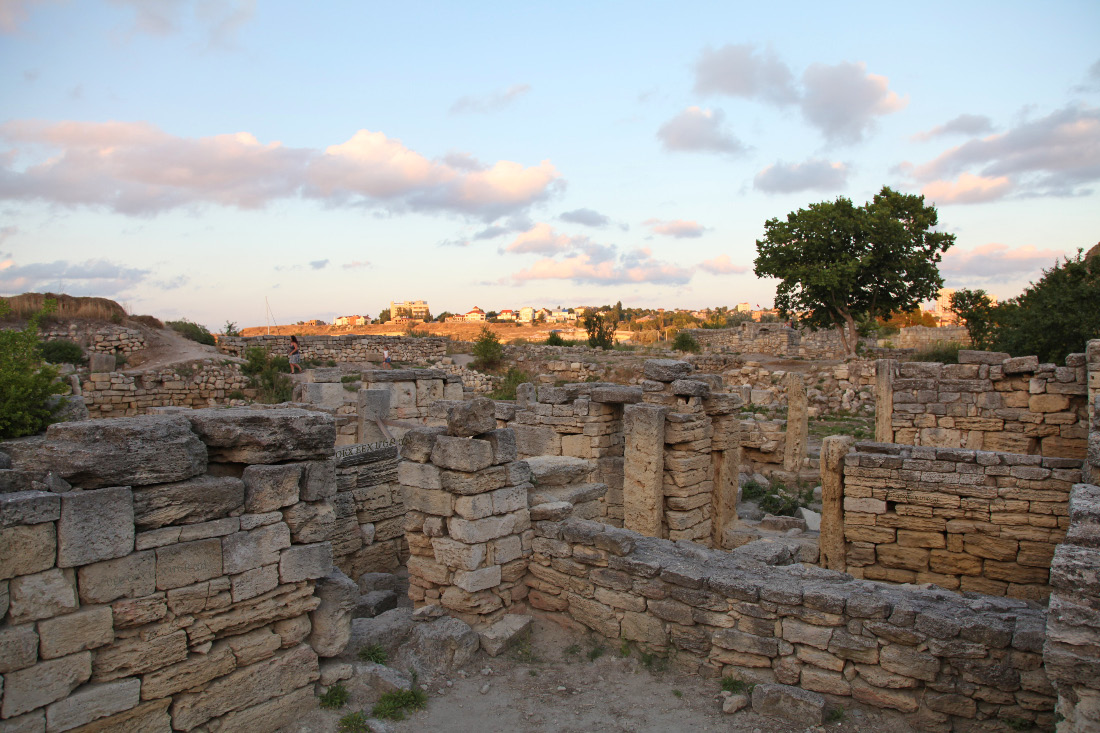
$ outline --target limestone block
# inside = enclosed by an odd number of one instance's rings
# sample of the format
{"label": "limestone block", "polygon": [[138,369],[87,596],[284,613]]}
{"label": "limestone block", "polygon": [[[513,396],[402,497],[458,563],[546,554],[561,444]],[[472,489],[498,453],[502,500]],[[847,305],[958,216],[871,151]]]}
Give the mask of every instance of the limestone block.
{"label": "limestone block", "polygon": [[325,413],[295,408],[256,410],[246,408],[192,410],[185,415],[195,432],[206,446],[212,461],[253,464],[265,464],[290,461],[325,460],[332,457],[336,434],[334,417]]}
{"label": "limestone block", "polygon": [[426,463],[429,459],[437,436],[446,434],[446,427],[427,427],[415,428],[407,432],[402,439],[401,456],[408,461],[419,463]]}
{"label": "limestone block", "polygon": [[0,629],[0,674],[4,674],[31,666],[37,661],[39,638],[35,630],[34,624],[24,624],[17,626],[7,626]]}
{"label": "limestone block", "polygon": [[164,546],[156,549],[156,585],[158,590],[166,590],[186,586],[222,575],[223,569],[222,540],[215,538]]}
{"label": "limestone block", "polygon": [[40,654],[43,659],[51,659],[102,646],[111,643],[114,638],[112,612],[109,606],[97,607],[41,621],[38,626],[40,641]]}
{"label": "limestone block", "polygon": [[301,501],[320,501],[336,494],[337,490],[335,467],[335,460],[325,460],[323,461],[313,461],[302,464],[302,474],[299,493]]}
{"label": "limestone block", "polygon": [[403,493],[403,503],[406,509],[420,512],[437,517],[448,517],[454,513],[455,497],[450,493],[443,490],[432,490],[405,486]]}
{"label": "limestone block", "polygon": [[289,527],[283,521],[246,532],[235,533],[226,537],[221,540],[224,573],[233,575],[266,565],[279,564],[280,552],[292,545]]}
{"label": "limestone block", "polygon": [[302,466],[290,464],[273,466],[265,465],[252,465],[245,468],[243,475],[245,494],[245,510],[251,513],[260,513],[272,511],[292,505],[299,501],[299,485],[302,475]]}
{"label": "limestone block", "polygon": [[453,584],[470,593],[493,588],[501,584],[501,565],[493,565],[473,571],[458,570],[453,574]]}
{"label": "limestone block", "polygon": [[483,543],[469,544],[445,537],[435,537],[431,541],[436,562],[447,567],[469,570],[475,570],[485,562],[488,547]]}
{"label": "limestone block", "polygon": [[170,525],[199,523],[226,517],[244,504],[244,485],[241,479],[206,475],[185,481],[142,488],[134,490],[134,520],[138,527],[149,529]]}
{"label": "limestone block", "polygon": [[332,545],[329,541],[303,545],[294,545],[282,552],[280,556],[279,564],[280,582],[285,583],[294,583],[306,580],[321,578],[331,573],[333,565]]}
{"label": "limestone block", "polygon": [[[453,617],[446,616],[423,623],[418,623],[413,626],[408,643],[397,660],[404,663],[400,668],[413,668],[425,677],[432,670],[447,670],[464,666],[472,660],[479,647],[479,635],[465,623]],[[497,597],[485,590],[475,598],[467,597],[476,604],[487,597]],[[452,587],[447,591],[459,594],[465,593],[460,588]],[[499,599],[495,602],[499,608]]]}
{"label": "limestone block", "polygon": [[236,660],[228,643],[220,642],[212,647],[207,654],[192,654],[183,662],[145,674],[142,678],[141,697],[147,700],[165,697],[199,686],[233,671],[236,667]]}
{"label": "limestone block", "polygon": [[513,515],[494,516],[472,521],[453,516],[447,519],[449,535],[457,540],[470,544],[474,544],[483,542],[510,534],[515,526]]}
{"label": "limestone block", "polygon": [[47,727],[48,731],[64,731],[135,707],[140,701],[141,679],[129,678],[112,682],[91,684],[83,687],[66,698],[50,705],[46,711]]}
{"label": "limestone block", "polygon": [[532,456],[561,454],[561,436],[550,427],[518,424],[512,424],[511,429],[515,432],[517,447],[517,453],[521,458]]}
{"label": "limestone block", "polygon": [[517,485],[523,481],[517,479],[523,475],[522,471],[512,469],[517,466],[526,466],[525,462],[516,462],[502,466],[494,466],[488,469],[472,473],[459,471],[442,471],[441,476],[443,487],[448,492],[459,495],[473,495],[493,491],[509,484]]}
{"label": "limestone block", "polygon": [[311,623],[308,615],[302,615],[297,617],[278,621],[272,625],[272,629],[281,638],[281,647],[285,649],[297,645],[307,638],[311,630]]}
{"label": "limestone block", "polygon": [[33,574],[54,567],[56,560],[56,550],[57,546],[55,524],[51,522],[37,524],[16,526],[0,529],[0,580],[5,580],[16,576]]}
{"label": "limestone block", "polygon": [[293,691],[316,680],[318,676],[318,657],[307,645],[300,645],[269,659],[237,670],[213,681],[201,692],[179,694],[174,699],[171,710],[173,725],[178,730],[189,730],[227,712],[241,710]]}
{"label": "limestone block", "polygon": [[461,437],[439,436],[432,451],[431,458],[432,463],[442,468],[466,472],[477,472],[489,467],[493,462],[493,452],[491,444],[487,441]]}
{"label": "limestone block", "polygon": [[56,521],[60,513],[60,500],[57,494],[49,492],[32,490],[9,493],[0,493],[0,529],[21,525],[30,525]]}
{"label": "limestone block", "polygon": [[583,480],[591,473],[593,466],[588,460],[571,456],[548,456],[531,457],[524,461],[531,469],[531,481],[538,486],[564,486]]}
{"label": "limestone block", "polygon": [[654,381],[670,383],[688,376],[693,371],[693,367],[689,362],[673,360],[647,360],[644,365],[643,372],[645,378]]}
{"label": "limestone block", "polygon": [[398,466],[398,480],[402,485],[424,489],[439,489],[443,488],[440,468],[427,463],[419,463],[408,461],[402,461]]}
{"label": "limestone block", "polygon": [[661,536],[663,520],[664,490],[663,486],[665,422],[667,408],[652,405],[638,404],[624,407],[624,433],[626,437],[623,488],[624,527],[648,536]]}
{"label": "limestone block", "polygon": [[73,572],[54,568],[36,574],[20,576],[10,581],[10,618],[13,623],[48,618],[76,610],[78,606]]}
{"label": "limestone block", "polygon": [[480,633],[480,646],[490,657],[496,657],[529,634],[534,619],[530,616],[509,613]]}
{"label": "limestone block", "polygon": [[523,484],[518,486],[507,487],[494,491],[490,494],[494,514],[504,514],[522,509],[527,508],[530,484]]}
{"label": "limestone block", "polygon": [[1039,365],[1038,358],[1035,356],[1023,356],[1025,357],[1008,358],[1003,363],[1004,375],[1019,374],[1038,371]]}
{"label": "limestone block", "polygon": [[336,515],[333,507],[328,501],[306,502],[302,501],[295,504],[283,510],[284,521],[291,531],[292,543],[301,544],[324,541],[330,539],[336,526]]}
{"label": "limestone block", "polygon": [[127,486],[90,491],[72,492],[61,495],[60,517],[57,524],[59,567],[73,567],[124,556],[133,551],[135,530],[132,492]]}
{"label": "limestone block", "polygon": [[460,496],[455,499],[454,504],[454,513],[465,519],[471,520],[475,520],[490,516],[494,513],[493,510],[492,494],[480,494],[469,496]]}
{"label": "limestone block", "polygon": [[2,449],[11,456],[14,468],[42,475],[51,470],[59,477],[78,487],[88,489],[122,485],[137,486],[183,480],[204,473],[207,465],[207,451],[182,416],[139,416],[127,418],[112,418],[52,424],[47,430],[46,435],[6,442]]}
{"label": "limestone block", "polygon": [[5,719],[39,708],[66,697],[79,685],[89,679],[91,674],[91,653],[86,651],[68,656],[43,662],[28,668],[5,675],[3,704],[0,714]]}
{"label": "limestone block", "polygon": [[473,400],[460,403],[449,408],[447,412],[447,432],[449,436],[462,437],[470,437],[496,430],[495,406],[492,400],[482,397],[478,397]]}
{"label": "limestone block", "polygon": [[351,637],[351,620],[359,594],[358,584],[339,571],[338,569],[319,580],[316,586],[316,593],[322,602],[310,615],[312,627],[309,644],[320,657],[333,657],[343,652]]}
{"label": "limestone block", "polygon": [[757,684],[752,691],[752,706],[755,713],[771,717],[780,717],[801,724],[820,725],[824,723],[826,700],[820,694],[787,685],[771,684]]}
{"label": "limestone block", "polygon": [[249,570],[231,577],[231,595],[234,603],[259,596],[275,588],[279,583],[279,575],[277,563]]}
{"label": "limestone block", "polygon": [[222,731],[269,731],[280,730],[300,720],[317,705],[312,685],[306,685],[286,694],[243,709],[228,713],[219,720]]}
{"label": "limestone block", "polygon": [[495,429],[487,432],[480,437],[488,441],[492,448],[494,465],[509,463],[516,460],[518,455],[517,450],[516,436],[513,429]]}

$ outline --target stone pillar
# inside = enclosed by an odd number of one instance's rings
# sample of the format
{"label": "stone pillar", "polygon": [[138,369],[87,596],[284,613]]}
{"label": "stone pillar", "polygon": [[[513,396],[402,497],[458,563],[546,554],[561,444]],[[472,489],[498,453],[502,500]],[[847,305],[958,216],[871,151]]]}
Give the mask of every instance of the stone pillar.
{"label": "stone pillar", "polygon": [[359,389],[358,394],[358,417],[359,421],[358,436],[358,443],[372,443],[390,439],[378,425],[379,421],[386,419],[389,415],[390,399],[390,392],[386,389]]}
{"label": "stone pillar", "polygon": [[723,532],[730,521],[737,518],[737,503],[738,485],[742,452],[742,448],[738,447],[712,451],[711,456],[713,469],[712,516],[711,547],[721,548]]}
{"label": "stone pillar", "polygon": [[474,628],[485,628],[525,598],[527,588],[523,581],[533,538],[528,503],[530,468],[526,462],[516,460],[515,435],[511,429],[496,429],[494,402],[483,397],[453,406],[448,410],[446,434],[426,428],[409,431],[403,444],[403,459],[397,470],[407,508],[405,526],[409,549],[410,596],[416,605],[439,604]]}
{"label": "stone pillar", "polygon": [[876,413],[875,430],[875,440],[879,442],[893,442],[893,426],[892,422],[893,402],[893,383],[898,361],[890,359],[878,359],[876,363],[876,379],[874,392]]}
{"label": "stone pillar", "polygon": [[843,499],[844,490],[843,481],[844,460],[854,441],[851,436],[831,436],[824,438],[821,450],[820,463],[822,494],[822,511],[819,542],[820,550],[819,564],[831,570],[846,571],[846,557],[844,532]]}
{"label": "stone pillar", "polygon": [[787,377],[787,392],[788,410],[783,469],[796,475],[800,472],[806,454],[808,430],[808,406],[806,389],[804,380],[801,374],[789,373]]}
{"label": "stone pillar", "polygon": [[1090,424],[1087,453],[1087,457],[1082,470],[1084,482],[1094,484],[1100,484],[1100,339],[1089,340],[1086,349],[1087,388],[1087,409],[1090,415]]}
{"label": "stone pillar", "polygon": [[632,404],[624,407],[624,432],[625,442],[623,494],[624,527],[650,537],[662,537],[663,527],[664,494],[663,487],[665,418],[669,408],[647,404]]}

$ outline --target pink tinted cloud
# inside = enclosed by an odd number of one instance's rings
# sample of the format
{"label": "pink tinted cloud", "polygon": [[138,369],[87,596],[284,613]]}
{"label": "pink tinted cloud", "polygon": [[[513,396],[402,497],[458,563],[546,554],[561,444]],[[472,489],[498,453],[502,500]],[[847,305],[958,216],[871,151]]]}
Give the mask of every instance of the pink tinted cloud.
{"label": "pink tinted cloud", "polygon": [[[372,204],[394,208],[456,213],[489,218],[515,213],[555,192],[562,185],[558,172],[548,160],[530,168],[508,160],[488,165],[453,165],[445,160],[431,160],[380,132],[359,130],[348,141],[320,150],[287,147],[278,142],[262,143],[246,132],[199,138],[178,138],[146,122],[48,122],[40,120],[18,120],[0,124],[0,138],[16,146],[0,156],[0,200],[40,200],[64,206],[102,206],[124,214],[147,215],[198,204],[213,204],[254,210],[282,198],[309,197],[331,203]],[[32,161],[18,168],[15,160]]]}
{"label": "pink tinted cloud", "polygon": [[1052,266],[1066,253],[1053,249],[1040,249],[1032,245],[1024,245],[1013,248],[1001,243],[989,243],[967,250],[952,248],[945,253],[940,267],[944,274],[964,279],[976,279],[987,280],[1038,273],[1043,268]]}
{"label": "pink tinted cloud", "polygon": [[610,260],[596,261],[586,253],[579,253],[557,260],[545,258],[536,262],[532,266],[513,275],[513,279],[518,282],[537,280],[569,280],[586,284],[624,284],[628,283],[683,284],[692,279],[692,270],[654,259],[650,250],[644,248],[629,252],[620,257],[618,262]]}
{"label": "pink tinted cloud", "polygon": [[1010,193],[1014,187],[1012,181],[1006,176],[987,178],[963,172],[956,181],[940,180],[929,183],[922,187],[921,191],[924,196],[938,204],[960,204],[981,203],[998,199]]}
{"label": "pink tinted cloud", "polygon": [[654,233],[675,238],[699,238],[706,231],[705,227],[694,221],[680,220],[665,221],[656,219],[650,219],[642,223],[643,225],[649,227]]}
{"label": "pink tinted cloud", "polygon": [[574,250],[578,244],[588,241],[586,237],[571,237],[567,235],[557,233],[548,223],[536,223],[531,229],[519,234],[510,244],[505,247],[505,251],[514,254],[532,253],[543,254],[554,254]]}
{"label": "pink tinted cloud", "polygon": [[725,274],[746,273],[749,269],[747,266],[734,264],[728,255],[722,254],[712,259],[703,261],[699,264],[699,268],[707,272],[714,274]]}

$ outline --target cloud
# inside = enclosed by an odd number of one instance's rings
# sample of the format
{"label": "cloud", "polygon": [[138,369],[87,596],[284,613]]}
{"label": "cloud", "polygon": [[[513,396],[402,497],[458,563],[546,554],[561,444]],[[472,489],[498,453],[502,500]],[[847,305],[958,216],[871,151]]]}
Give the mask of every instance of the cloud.
{"label": "cloud", "polygon": [[131,33],[141,33],[161,37],[184,31],[189,21],[193,19],[207,36],[209,44],[214,47],[231,47],[234,43],[236,34],[241,27],[250,21],[255,11],[256,0],[108,0],[112,5],[133,10],[134,16]]}
{"label": "cloud", "polygon": [[45,4],[46,0],[0,0],[0,32],[7,34],[15,33],[20,25],[26,20],[34,6]]}
{"label": "cloud", "polygon": [[[378,205],[393,211],[449,212],[491,220],[516,213],[560,190],[565,185],[549,160],[529,167],[510,161],[463,168],[427,158],[382,133],[360,130],[347,141],[321,150],[284,147],[280,142],[262,143],[247,132],[194,139],[175,137],[145,122],[47,122],[39,120],[17,120],[0,124],[0,138],[20,146],[0,157],[0,199],[44,201],[63,206],[96,206],[131,215],[152,215],[176,208],[210,204],[257,210],[278,199],[302,197],[318,199],[329,205]],[[34,162],[16,169],[14,159],[43,151]]]}
{"label": "cloud", "polygon": [[10,238],[16,236],[19,232],[19,228],[14,225],[11,225],[0,228],[0,245],[1,245]]}
{"label": "cloud", "polygon": [[49,290],[61,291],[74,295],[89,295],[112,297],[144,281],[151,272],[145,269],[128,267],[103,259],[92,259],[82,262],[71,262],[63,260],[19,265],[9,257],[0,263],[0,292],[15,293]]}
{"label": "cloud", "polygon": [[152,281],[150,284],[160,290],[174,290],[184,286],[190,282],[190,277],[183,275],[179,275],[172,278],[165,280]]}
{"label": "cloud", "polygon": [[801,163],[789,163],[778,162],[761,170],[754,178],[754,188],[769,193],[790,193],[811,190],[831,192],[846,187],[849,168],[845,163],[833,162],[822,159],[811,159]]}
{"label": "cloud", "polygon": [[500,92],[495,92],[482,96],[464,96],[455,101],[450,109],[451,114],[474,113],[486,113],[496,111],[508,105],[531,90],[530,84],[515,84]]}
{"label": "cloud", "polygon": [[694,221],[681,220],[665,221],[654,219],[650,219],[643,222],[643,226],[649,227],[653,233],[676,238],[696,238],[701,237],[706,230],[706,228]]}
{"label": "cloud", "polygon": [[601,228],[606,226],[611,223],[610,218],[594,210],[586,208],[582,208],[562,213],[559,217],[562,220],[568,222],[596,228]]}
{"label": "cloud", "polygon": [[987,281],[1019,278],[1038,273],[1041,269],[1054,265],[1065,253],[1059,250],[1049,249],[1039,249],[1032,245],[1024,245],[1014,248],[998,243],[988,243],[969,250],[953,248],[944,253],[940,268],[943,273],[953,279],[976,281]]}
{"label": "cloud", "polygon": [[987,178],[963,172],[956,182],[946,181],[934,181],[922,187],[921,194],[937,204],[959,204],[982,203],[999,199],[1011,192],[1013,187],[1012,181],[1006,176]]}
{"label": "cloud", "polygon": [[1074,87],[1072,91],[1088,93],[1100,91],[1100,60],[1098,60],[1091,65],[1086,73],[1085,82],[1082,84]]}
{"label": "cloud", "polygon": [[[1070,106],[1035,120],[1024,121],[1006,132],[973,139],[949,149],[931,161],[907,168],[914,180],[925,183],[925,189],[959,196],[962,203],[991,200],[1012,194],[1019,196],[1073,196],[1091,193],[1089,184],[1100,179],[1100,107]],[[958,181],[953,184],[949,180],[956,177]]]}
{"label": "cloud", "polygon": [[664,123],[659,129],[657,135],[666,149],[672,151],[712,152],[738,154],[745,151],[744,145],[723,126],[724,114],[721,110],[706,110],[693,105]]}
{"label": "cloud", "polygon": [[757,99],[777,105],[793,104],[798,100],[799,94],[794,85],[794,78],[788,66],[780,60],[771,49],[759,54],[751,44],[734,45],[730,44],[717,49],[705,48],[696,66],[695,92],[702,94],[722,94],[750,99]]}
{"label": "cloud", "polygon": [[926,131],[913,134],[912,139],[916,141],[926,141],[936,137],[952,134],[975,135],[987,134],[993,130],[992,122],[989,117],[982,115],[962,114],[943,124]]}
{"label": "cloud", "polygon": [[530,218],[523,214],[519,215],[514,215],[502,221],[487,227],[475,233],[472,237],[472,241],[482,241],[496,238],[515,231],[523,231],[533,228],[534,224]]}
{"label": "cloud", "polygon": [[908,97],[900,97],[890,89],[887,77],[868,73],[863,62],[844,62],[835,65],[811,64],[803,73],[802,80],[805,91],[801,101],[802,112],[807,121],[819,129],[830,142],[852,143],[860,141],[873,126],[875,118],[901,110],[908,104]]}
{"label": "cloud", "polygon": [[548,258],[537,261],[531,267],[516,273],[512,277],[518,283],[540,280],[570,280],[579,284],[607,285],[637,283],[682,285],[691,280],[693,270],[653,259],[650,249],[637,249],[624,254],[616,260],[597,261],[588,254],[580,253],[557,260]]}
{"label": "cloud", "polygon": [[325,268],[329,263],[328,258],[323,260],[317,260],[309,262],[309,266],[314,270],[320,270]]}
{"label": "cloud", "polygon": [[723,254],[712,259],[703,261],[697,266],[701,269],[712,274],[729,274],[744,273],[750,271],[747,266],[734,264],[728,255]]}
{"label": "cloud", "polygon": [[556,233],[550,225],[545,223],[538,223],[531,229],[522,233],[503,250],[513,254],[535,253],[542,254],[551,254],[572,251],[588,243],[588,237],[574,237]]}
{"label": "cloud", "polygon": [[358,269],[362,269],[370,266],[371,263],[368,261],[364,261],[356,260],[343,264],[341,267],[344,269],[349,269],[353,270]]}

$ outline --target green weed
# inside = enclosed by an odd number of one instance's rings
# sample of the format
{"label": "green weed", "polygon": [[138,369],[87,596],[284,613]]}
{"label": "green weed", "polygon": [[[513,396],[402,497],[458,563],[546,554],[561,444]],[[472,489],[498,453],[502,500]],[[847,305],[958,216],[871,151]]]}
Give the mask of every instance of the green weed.
{"label": "green weed", "polygon": [[348,691],[343,684],[338,683],[329,687],[324,694],[320,696],[319,703],[322,708],[327,709],[338,709],[345,706],[350,696]]}
{"label": "green weed", "polygon": [[358,657],[361,661],[372,662],[378,664],[386,664],[388,657],[387,653],[381,645],[375,644],[371,644],[361,648],[358,652]]}
{"label": "green weed", "polygon": [[839,722],[843,720],[845,716],[845,708],[841,705],[829,709],[825,716],[825,722],[830,723]]}
{"label": "green weed", "polygon": [[415,686],[415,681],[413,688],[409,690],[397,690],[383,694],[379,700],[372,708],[372,713],[374,717],[393,720],[403,720],[407,711],[422,709],[427,704],[427,695],[422,690]]}
{"label": "green weed", "polygon": [[367,718],[363,712],[357,711],[344,716],[338,721],[337,730],[340,733],[369,733],[370,729]]}

